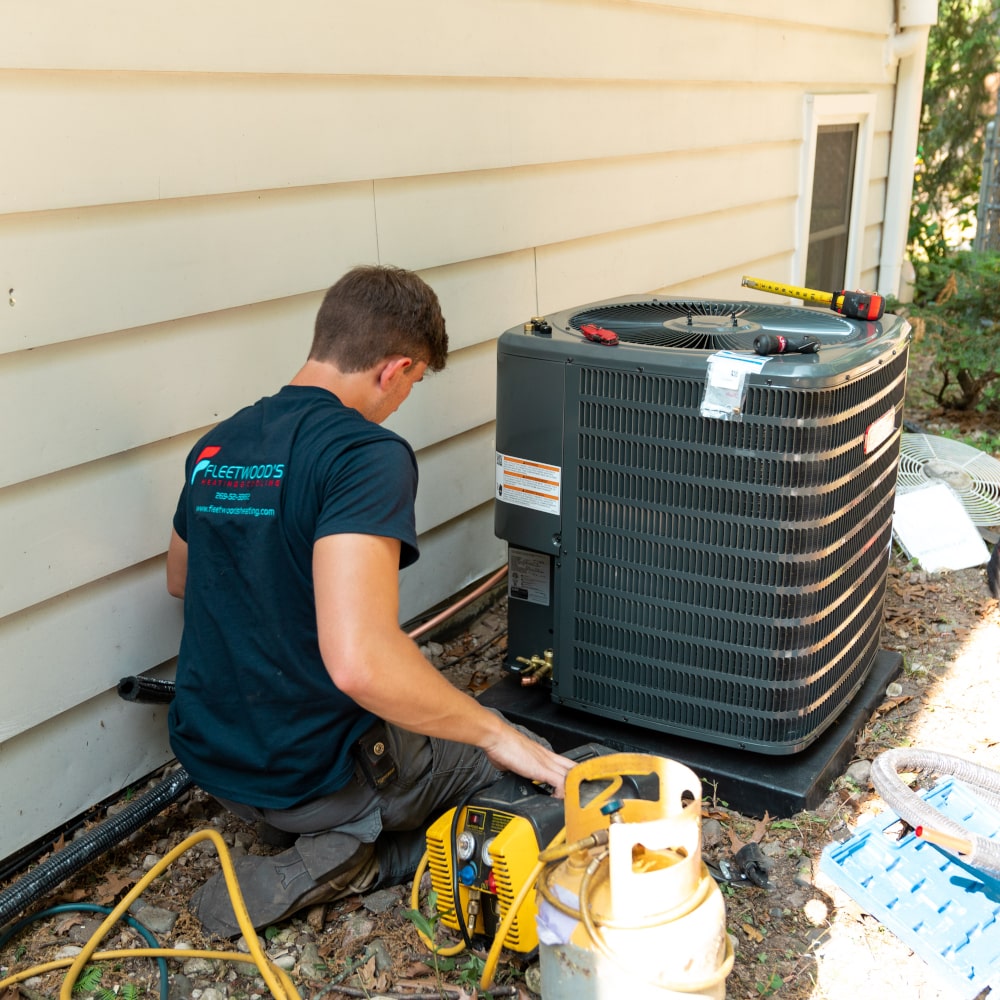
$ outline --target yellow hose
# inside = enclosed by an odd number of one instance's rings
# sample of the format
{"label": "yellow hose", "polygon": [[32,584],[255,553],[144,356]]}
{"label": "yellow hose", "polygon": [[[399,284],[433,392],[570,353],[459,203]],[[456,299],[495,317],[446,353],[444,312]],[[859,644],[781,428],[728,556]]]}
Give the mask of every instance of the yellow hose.
{"label": "yellow hose", "polygon": [[[429,951],[438,956],[445,957],[450,957],[458,954],[466,948],[464,942],[443,948],[439,947],[414,924],[420,938]],[[411,891],[411,909],[419,913],[419,888],[420,882],[429,862],[429,852],[425,851],[419,863],[415,874]]]}
{"label": "yellow hose", "polygon": [[97,946],[149,884],[171,865],[182,854],[201,841],[210,840],[215,844],[237,921],[247,943],[251,959],[257,967],[275,1000],[302,1000],[287,973],[271,962],[261,948],[246,908],[227,846],[218,831],[207,829],[191,835],[162,859],[134,886],[105,919],[75,958],[43,964],[0,981],[0,992],[10,985],[59,968],[68,968],[59,995],[61,1000],[71,1000],[74,986],[88,961],[137,957],[186,959],[200,957],[214,960],[247,962],[247,956],[234,952],[199,951],[184,949],[140,948],[97,953]]}
{"label": "yellow hose", "polygon": [[[210,960],[247,963],[247,957],[238,953],[203,950],[156,948],[135,948],[101,952],[93,952],[90,956],[90,961],[115,961],[127,958],[174,958],[185,961],[191,958],[202,958]],[[74,960],[69,958],[41,964],[15,974],[0,981],[0,990],[46,973],[69,968]],[[292,1000],[300,997],[293,983],[281,967],[273,966],[274,971],[282,982],[285,993],[274,993],[275,998],[282,998],[286,996]]]}

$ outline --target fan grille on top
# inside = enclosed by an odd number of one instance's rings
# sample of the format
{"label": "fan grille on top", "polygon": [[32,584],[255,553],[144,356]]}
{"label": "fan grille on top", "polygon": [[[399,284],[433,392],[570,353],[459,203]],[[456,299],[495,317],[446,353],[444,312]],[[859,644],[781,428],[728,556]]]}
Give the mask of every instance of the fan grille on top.
{"label": "fan grille on top", "polygon": [[699,350],[753,350],[755,337],[763,331],[784,335],[806,335],[814,337],[822,343],[841,343],[859,338],[858,327],[830,312],[805,308],[776,306],[763,303],[710,300],[685,300],[661,301],[655,300],[603,305],[574,314],[570,320],[570,326],[577,330],[587,323],[614,331],[621,342],[641,345]]}

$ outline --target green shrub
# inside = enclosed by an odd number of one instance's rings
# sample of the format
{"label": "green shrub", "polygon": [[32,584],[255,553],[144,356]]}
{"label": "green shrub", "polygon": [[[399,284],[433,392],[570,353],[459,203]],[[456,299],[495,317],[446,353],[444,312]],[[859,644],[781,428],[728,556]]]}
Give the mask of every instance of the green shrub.
{"label": "green shrub", "polygon": [[924,337],[933,352],[937,387],[931,394],[940,406],[953,409],[996,408],[1000,402],[1000,253],[969,251],[954,252],[938,260],[919,264],[910,316],[916,338]]}

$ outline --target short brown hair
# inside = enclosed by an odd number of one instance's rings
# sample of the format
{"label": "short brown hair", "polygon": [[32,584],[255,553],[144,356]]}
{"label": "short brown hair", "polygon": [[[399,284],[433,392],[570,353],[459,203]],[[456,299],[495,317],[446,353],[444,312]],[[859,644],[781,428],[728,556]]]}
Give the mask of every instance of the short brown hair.
{"label": "short brown hair", "polygon": [[416,273],[396,267],[377,265],[363,265],[351,269],[327,291],[317,315],[310,360],[333,362],[344,373],[363,371],[394,355],[403,355],[426,363],[433,372],[445,368],[449,342],[437,295]]}

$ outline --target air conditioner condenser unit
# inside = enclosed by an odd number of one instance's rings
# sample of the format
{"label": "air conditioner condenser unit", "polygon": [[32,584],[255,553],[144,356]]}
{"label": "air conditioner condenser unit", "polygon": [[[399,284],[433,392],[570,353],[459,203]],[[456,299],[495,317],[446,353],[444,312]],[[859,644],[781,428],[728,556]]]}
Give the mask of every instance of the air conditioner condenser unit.
{"label": "air conditioner condenser unit", "polygon": [[[892,314],[875,323],[848,319],[831,312],[759,303],[631,297],[560,312],[507,331],[498,342],[495,530],[509,545],[509,668],[530,660],[550,671],[552,699],[559,704],[645,728],[767,754],[794,754],[806,748],[832,723],[863,684],[879,652],[905,388],[909,326]],[[753,349],[760,334],[817,340],[817,352],[760,357]],[[706,401],[729,377],[729,367],[741,372],[731,412],[713,410]]]}

